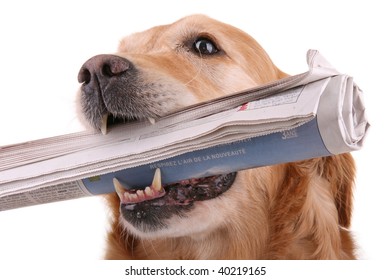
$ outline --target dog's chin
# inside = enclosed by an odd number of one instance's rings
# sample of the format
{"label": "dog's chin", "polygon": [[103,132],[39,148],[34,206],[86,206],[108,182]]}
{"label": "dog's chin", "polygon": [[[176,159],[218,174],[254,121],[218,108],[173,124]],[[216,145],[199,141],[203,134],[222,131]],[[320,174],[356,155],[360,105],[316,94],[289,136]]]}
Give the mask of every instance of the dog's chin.
{"label": "dog's chin", "polygon": [[180,182],[163,186],[164,190],[153,199],[143,200],[135,203],[126,201],[122,195],[120,207],[122,225],[130,232],[141,237],[176,237],[186,235],[190,232],[194,233],[192,229],[196,224],[197,230],[201,228],[200,224],[208,223],[209,217],[205,217],[205,212],[203,208],[208,208],[223,196],[230,188],[235,181],[236,173],[228,173],[230,174],[218,175],[197,179],[184,180]]}

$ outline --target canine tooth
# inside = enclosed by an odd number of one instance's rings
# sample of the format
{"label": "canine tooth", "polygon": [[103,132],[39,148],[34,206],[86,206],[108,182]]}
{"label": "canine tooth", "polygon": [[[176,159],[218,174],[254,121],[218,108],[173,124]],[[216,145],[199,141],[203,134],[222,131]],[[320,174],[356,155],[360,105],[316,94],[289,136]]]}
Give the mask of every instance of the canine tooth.
{"label": "canine tooth", "polygon": [[155,119],[150,117],[147,118],[149,122],[153,125],[155,124]]}
{"label": "canine tooth", "polygon": [[106,115],[103,115],[101,122],[101,126],[100,129],[103,135],[106,135],[107,133],[107,128],[108,114],[104,114]]}
{"label": "canine tooth", "polygon": [[152,189],[158,192],[161,192],[163,190],[161,180],[161,172],[159,168],[158,167],[155,171],[154,177],[151,186]]}
{"label": "canine tooth", "polygon": [[116,191],[121,201],[124,197],[126,193],[126,189],[123,185],[117,178],[113,178],[113,183]]}

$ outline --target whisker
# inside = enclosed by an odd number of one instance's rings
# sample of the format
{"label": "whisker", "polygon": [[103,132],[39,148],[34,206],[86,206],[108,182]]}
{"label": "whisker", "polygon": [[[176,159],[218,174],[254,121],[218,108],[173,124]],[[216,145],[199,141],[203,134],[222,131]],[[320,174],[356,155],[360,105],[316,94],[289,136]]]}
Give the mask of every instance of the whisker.
{"label": "whisker", "polygon": [[156,254],[160,259],[160,256],[154,245],[152,241],[150,241],[150,246],[151,244],[152,249]]}
{"label": "whisker", "polygon": [[186,86],[187,86],[199,76],[202,70],[203,66],[203,58],[201,53],[199,53],[200,57],[200,66],[194,77],[192,77],[189,81],[184,84]]}

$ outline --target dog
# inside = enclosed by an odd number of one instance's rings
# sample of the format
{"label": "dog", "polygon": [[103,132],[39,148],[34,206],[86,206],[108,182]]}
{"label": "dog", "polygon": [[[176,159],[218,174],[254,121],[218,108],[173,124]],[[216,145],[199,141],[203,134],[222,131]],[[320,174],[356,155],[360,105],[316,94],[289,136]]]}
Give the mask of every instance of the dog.
{"label": "dog", "polygon": [[[338,155],[257,168],[204,178],[193,178],[169,185],[162,185],[158,169],[151,185],[135,192],[126,191],[119,181],[114,182],[117,192],[106,196],[111,215],[105,255],[106,259],[336,259],[356,259],[356,246],[349,229],[351,221],[355,172],[354,161],[350,154]],[[115,120],[126,121],[155,119],[187,106],[281,79],[288,76],[276,67],[262,47],[249,35],[237,28],[202,15],[193,15],[181,19],[171,24],[154,27],[148,30],[125,37],[120,43],[117,53],[110,55],[97,55],[86,61],[81,68],[78,77],[81,86],[78,98],[81,113],[90,126],[105,133],[108,124]],[[201,200],[192,194],[202,188],[215,194]],[[179,203],[179,195],[185,198],[187,203]],[[217,182],[222,182],[224,186],[216,191]]]}

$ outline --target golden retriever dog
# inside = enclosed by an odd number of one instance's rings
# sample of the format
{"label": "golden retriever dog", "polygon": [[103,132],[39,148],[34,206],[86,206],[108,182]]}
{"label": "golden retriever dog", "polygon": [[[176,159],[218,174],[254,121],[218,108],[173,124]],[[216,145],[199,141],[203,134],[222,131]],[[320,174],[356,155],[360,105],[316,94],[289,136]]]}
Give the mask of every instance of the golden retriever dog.
{"label": "golden retriever dog", "polygon": [[[111,227],[107,237],[106,259],[355,259],[355,246],[349,230],[353,198],[352,193],[355,170],[353,159],[349,154],[339,155],[281,164],[203,178],[190,179],[168,185],[162,185],[158,169],[151,185],[136,191],[125,190],[119,181],[114,182],[117,192],[107,195],[108,204],[112,214],[110,219]],[[79,94],[80,111],[90,125],[105,132],[107,125],[115,121],[156,119],[186,106],[261,85],[288,76],[275,66],[264,50],[251,36],[236,28],[202,15],[192,15],[168,25],[157,26],[143,32],[133,34],[121,40],[117,53],[110,55],[98,55],[91,58],[81,67],[78,78],[82,84]],[[202,198],[196,195],[201,189],[211,194]]]}

